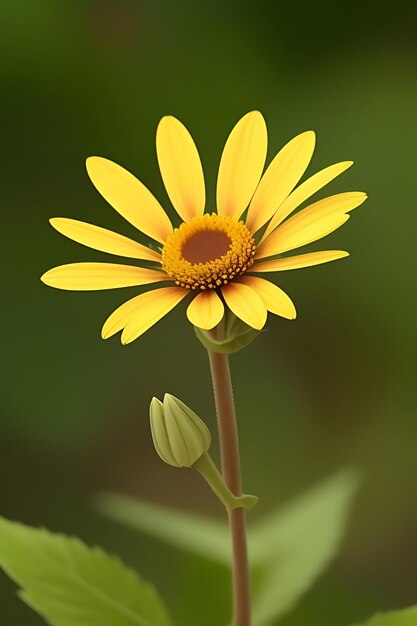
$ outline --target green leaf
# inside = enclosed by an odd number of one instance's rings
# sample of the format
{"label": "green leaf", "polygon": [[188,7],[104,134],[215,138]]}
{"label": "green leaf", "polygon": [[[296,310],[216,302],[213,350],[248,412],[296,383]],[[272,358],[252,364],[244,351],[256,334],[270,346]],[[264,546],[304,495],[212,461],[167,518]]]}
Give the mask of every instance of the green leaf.
{"label": "green leaf", "polygon": [[[289,610],[314,582],[338,550],[345,530],[347,518],[353,497],[358,485],[358,475],[354,471],[346,470],[327,480],[286,505],[279,507],[265,519],[250,529],[248,535],[249,551],[254,581],[254,622],[256,626],[265,626]],[[230,539],[227,524],[183,512],[178,512],[162,506],[137,501],[128,497],[113,495],[106,495],[99,498],[99,509],[109,517],[171,544],[230,567]]]}
{"label": "green leaf", "polygon": [[417,626],[417,605],[402,610],[378,614],[369,620],[359,626]]}
{"label": "green leaf", "polygon": [[352,471],[345,471],[299,498],[285,509],[272,514],[269,518],[259,524],[251,533],[250,552],[252,561],[260,566],[259,573],[260,580],[254,595],[254,625],[263,626],[271,623],[291,608],[300,597],[311,585],[328,564],[337,551],[344,533],[348,514],[352,499],[358,485],[358,475]]}
{"label": "green leaf", "polygon": [[0,517],[0,566],[21,588],[19,594],[23,601],[36,611],[52,626],[169,626],[170,622],[164,607],[153,587],[141,580],[134,571],[122,564],[120,560],[107,554],[99,548],[89,548],[78,539],[50,533],[42,529],[34,529]]}
{"label": "green leaf", "polygon": [[98,497],[97,504],[100,511],[110,518],[162,540],[169,544],[227,565],[230,565],[230,549],[229,530],[227,524],[214,520],[210,520],[200,516],[174,510],[160,505],[143,502],[125,496],[113,494],[105,494]]}

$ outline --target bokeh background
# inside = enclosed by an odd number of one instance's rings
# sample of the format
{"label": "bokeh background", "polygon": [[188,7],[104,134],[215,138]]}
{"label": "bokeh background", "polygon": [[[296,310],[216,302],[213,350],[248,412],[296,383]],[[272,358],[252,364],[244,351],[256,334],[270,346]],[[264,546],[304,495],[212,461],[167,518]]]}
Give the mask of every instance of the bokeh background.
{"label": "bokeh background", "polygon": [[[350,249],[351,258],[324,266],[279,274],[279,284],[294,298],[300,317],[293,323],[271,316],[267,329],[248,349],[231,359],[238,409],[246,488],[262,497],[257,516],[345,466],[357,466],[364,479],[341,555],[293,612],[282,620],[283,626],[348,625],[380,609],[398,608],[416,602],[417,501],[416,337],[417,301],[415,292],[417,211],[415,198],[417,81],[416,3],[277,2],[162,0],[21,0],[2,4],[0,47],[1,108],[2,296],[1,316],[2,340],[0,473],[1,515],[76,535],[119,554],[159,586],[181,624],[186,598],[179,590],[194,585],[194,598],[208,605],[201,624],[210,624],[210,601],[204,600],[204,582],[213,565],[200,563],[203,573],[198,576],[194,559],[101,518],[92,505],[95,494],[108,489],[217,516],[223,513],[193,472],[175,471],[160,462],[151,445],[147,414],[150,398],[169,390],[185,400],[215,428],[207,359],[180,307],[134,344],[122,348],[117,337],[105,343],[98,334],[105,317],[136,290],[89,293],[62,292],[44,287],[38,277],[55,264],[84,260],[108,260],[104,254],[85,249],[55,233],[48,224],[48,216],[66,216],[90,221],[134,237],[134,231],[98,194],[88,180],[83,159],[93,153],[113,159],[137,174],[172,212],[156,166],[154,131],[162,114],[174,114],[186,123],[198,144],[206,172],[209,206],[213,207],[216,170],[226,135],[240,116],[253,108],[263,111],[269,127],[270,157],[295,134],[313,127],[319,140],[309,174],[338,160],[354,159],[355,166],[327,188],[329,192],[365,190],[370,197],[344,228],[327,238],[324,248]],[[36,626],[43,622],[15,598],[11,582],[0,577],[0,623]]]}

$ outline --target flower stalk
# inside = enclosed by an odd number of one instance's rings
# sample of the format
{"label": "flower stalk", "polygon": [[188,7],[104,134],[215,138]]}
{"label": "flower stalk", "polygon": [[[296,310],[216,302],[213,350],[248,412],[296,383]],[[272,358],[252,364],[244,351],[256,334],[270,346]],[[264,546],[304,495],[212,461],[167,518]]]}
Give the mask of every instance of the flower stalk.
{"label": "flower stalk", "polygon": [[[221,457],[222,472],[226,485],[235,497],[242,496],[242,485],[237,423],[233,395],[233,391],[228,358],[228,354],[208,350],[217,415]],[[245,512],[245,508],[237,508],[229,511],[229,521],[232,543],[233,616],[233,626],[251,626],[250,579],[247,545]],[[217,330],[213,329],[212,333],[215,339],[219,339]]]}
{"label": "flower stalk", "polygon": [[259,498],[253,495],[245,494],[238,496],[233,494],[226,484],[223,477],[219,471],[207,451],[191,466],[199,472],[209,485],[215,494],[229,512],[238,508],[250,509],[257,504]]}

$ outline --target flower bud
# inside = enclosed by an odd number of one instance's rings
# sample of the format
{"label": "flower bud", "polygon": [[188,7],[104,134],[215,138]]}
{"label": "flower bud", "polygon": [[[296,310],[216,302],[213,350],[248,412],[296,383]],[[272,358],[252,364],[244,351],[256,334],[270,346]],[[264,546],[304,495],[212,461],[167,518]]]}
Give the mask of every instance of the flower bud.
{"label": "flower bud", "polygon": [[202,420],[185,404],[170,394],[165,394],[163,403],[155,397],[151,400],[150,411],[150,419],[152,438],[156,451],[163,461],[176,467],[190,467],[209,449],[211,442],[210,432]]}

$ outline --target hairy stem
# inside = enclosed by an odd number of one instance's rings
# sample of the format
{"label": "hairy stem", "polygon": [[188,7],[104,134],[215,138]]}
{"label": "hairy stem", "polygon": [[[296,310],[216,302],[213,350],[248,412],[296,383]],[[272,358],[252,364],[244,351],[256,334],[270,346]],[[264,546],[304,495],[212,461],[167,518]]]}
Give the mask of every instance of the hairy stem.
{"label": "hairy stem", "polygon": [[[212,378],[218,423],[221,456],[222,474],[227,486],[235,496],[242,496],[242,486],[237,425],[229,363],[227,354],[208,351]],[[250,599],[250,579],[247,549],[245,512],[244,508],[237,508],[229,512],[229,520],[232,542],[233,594],[233,626],[250,626],[251,622]]]}

